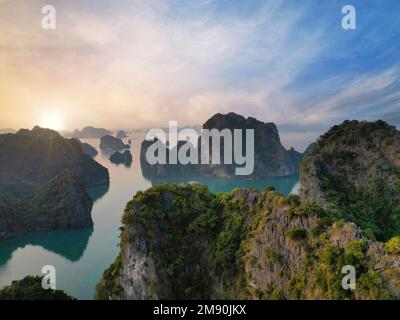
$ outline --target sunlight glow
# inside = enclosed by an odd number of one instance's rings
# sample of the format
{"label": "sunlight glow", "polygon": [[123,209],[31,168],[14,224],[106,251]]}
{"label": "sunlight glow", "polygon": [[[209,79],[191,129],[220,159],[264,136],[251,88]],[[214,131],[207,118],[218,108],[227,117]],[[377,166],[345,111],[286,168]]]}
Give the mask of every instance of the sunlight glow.
{"label": "sunlight glow", "polygon": [[39,125],[44,128],[50,128],[48,129],[58,130],[63,129],[63,121],[61,116],[60,115],[60,114],[52,112],[53,113],[44,113],[41,118]]}

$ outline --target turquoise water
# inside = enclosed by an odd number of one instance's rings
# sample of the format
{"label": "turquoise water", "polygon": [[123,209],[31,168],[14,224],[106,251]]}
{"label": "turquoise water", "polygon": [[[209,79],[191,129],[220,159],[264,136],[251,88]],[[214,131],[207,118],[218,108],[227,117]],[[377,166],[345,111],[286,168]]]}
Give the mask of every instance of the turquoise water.
{"label": "turquoise water", "polygon": [[[268,179],[260,181],[232,180],[217,178],[191,177],[173,177],[166,179],[155,179],[151,181],[144,178],[141,172],[137,146],[140,145],[140,139],[133,139],[133,143],[135,147],[132,152],[134,161],[130,168],[120,165],[114,165],[108,160],[109,154],[101,153],[95,158],[98,162],[107,167],[110,173],[110,188],[101,187],[90,190],[90,194],[95,200],[92,212],[94,227],[77,230],[67,230],[37,233],[25,235],[0,242],[0,288],[28,275],[40,274],[43,265],[53,265],[56,269],[56,287],[79,299],[90,299],[94,297],[95,287],[100,279],[103,272],[113,261],[118,253],[119,233],[120,221],[125,205],[137,191],[146,189],[154,183],[195,181],[207,184],[213,192],[228,191],[237,187],[262,189],[269,185],[273,185],[279,191],[285,194],[296,193],[298,188],[298,177]],[[98,149],[99,140],[85,140]]]}

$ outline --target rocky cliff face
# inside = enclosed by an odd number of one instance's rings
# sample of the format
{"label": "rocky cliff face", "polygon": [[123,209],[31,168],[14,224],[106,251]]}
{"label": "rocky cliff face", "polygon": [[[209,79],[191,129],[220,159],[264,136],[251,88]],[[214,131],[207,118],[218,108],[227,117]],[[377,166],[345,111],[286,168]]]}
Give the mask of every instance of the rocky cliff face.
{"label": "rocky cliff face", "polygon": [[391,237],[400,234],[400,132],[382,121],[372,123],[353,121],[346,121],[342,124],[332,128],[318,140],[316,145],[301,162],[301,185],[300,194],[303,199],[313,201],[322,206],[335,208],[335,216],[354,222],[362,228],[369,234],[380,240],[386,240]]}
{"label": "rocky cliff face", "polygon": [[[238,190],[217,195],[211,193],[202,185],[193,184],[189,185],[166,185],[153,187],[145,192],[139,192],[127,206],[123,219],[124,225],[121,237],[121,254],[105,273],[97,289],[97,298],[102,299],[196,299],[200,298],[227,299],[376,299],[400,297],[400,246],[384,244],[368,240],[355,224],[334,220],[330,211],[308,202],[301,202],[297,196],[283,197],[272,189],[261,192],[246,190]],[[341,288],[342,267],[348,264],[355,266],[357,274],[357,289],[353,291]]]}
{"label": "rocky cliff face", "polygon": [[[298,173],[298,165],[302,155],[293,149],[288,151],[281,144],[277,127],[272,123],[264,123],[255,119],[250,117],[246,119],[242,116],[234,113],[229,113],[225,115],[217,114],[212,117],[203,124],[203,129],[211,130],[216,129],[220,131],[227,129],[233,133],[233,129],[242,129],[244,134],[246,129],[254,129],[254,169],[251,175],[246,175],[246,178],[255,179],[260,179],[268,177],[273,177],[290,176]],[[161,164],[151,165],[147,163],[145,156],[147,149],[154,142],[150,141],[143,141],[141,148],[141,160],[142,170],[145,176],[191,175],[208,175],[222,177],[232,177],[236,175],[235,168],[244,166],[241,164],[236,164],[233,157],[233,164],[227,164],[177,165]],[[197,159],[201,159],[201,143],[199,142],[195,148],[195,152],[199,155]],[[226,146],[221,144],[220,153],[220,158],[223,159]],[[246,151],[245,136],[242,137],[243,142],[242,149],[244,154]],[[179,150],[187,141],[179,141],[177,149]],[[209,159],[213,158],[212,151]],[[167,160],[170,152],[168,148]]]}
{"label": "rocky cliff face", "polygon": [[233,113],[229,113],[225,115],[217,114],[212,117],[203,125],[203,129],[216,129],[220,131],[224,129],[234,130],[235,129],[241,129],[244,133],[246,129],[254,129],[254,148],[255,152],[254,157],[254,171],[253,176],[259,178],[289,176],[298,173],[298,164],[302,154],[292,149],[288,151],[282,146],[278,130],[274,123],[265,123],[251,117],[247,119],[240,115]]}
{"label": "rocky cliff face", "polygon": [[[214,215],[217,204],[215,196],[207,192],[206,188],[199,185],[194,185],[186,188],[162,186],[148,189],[145,193],[138,192],[132,202],[128,203],[124,217],[125,225],[121,243],[121,254],[114,264],[105,272],[103,281],[98,285],[98,294],[99,298],[141,299],[175,297],[184,298],[188,294],[194,298],[201,298],[207,295],[210,280],[205,279],[207,272],[207,252],[210,239],[216,237],[212,230],[216,228],[218,215]],[[198,197],[197,206],[190,205],[191,196]],[[136,213],[141,217],[136,219]]]}

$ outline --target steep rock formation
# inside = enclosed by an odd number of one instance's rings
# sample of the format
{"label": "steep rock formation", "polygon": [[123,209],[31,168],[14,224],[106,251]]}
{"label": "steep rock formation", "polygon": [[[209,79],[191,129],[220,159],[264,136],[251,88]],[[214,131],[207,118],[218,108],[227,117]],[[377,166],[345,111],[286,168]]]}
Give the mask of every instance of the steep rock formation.
{"label": "steep rock formation", "polygon": [[123,143],[123,142],[120,138],[116,138],[110,135],[106,135],[101,138],[100,144],[100,148],[103,149],[119,150],[124,149],[128,149],[131,147],[128,145]]}
{"label": "steep rock formation", "polygon": [[212,117],[203,124],[203,129],[216,129],[220,131],[224,129],[234,130],[235,129],[241,129],[244,133],[246,129],[254,129],[254,169],[253,176],[260,178],[285,176],[289,176],[298,173],[298,164],[302,154],[292,149],[288,151],[282,146],[278,130],[274,123],[265,123],[251,117],[247,119],[240,115],[233,113],[229,113],[225,115],[221,114],[217,114]]}
{"label": "steep rock formation", "polygon": [[85,190],[86,186],[103,186],[109,183],[108,170],[83,153],[80,143],[75,139],[66,139],[56,132],[51,130],[36,127],[32,130],[21,130],[14,134],[0,135],[0,240],[24,233],[56,229],[89,227],[93,224],[91,216],[92,201]]}
{"label": "steep rock formation", "polygon": [[[244,134],[246,129],[254,129],[254,169],[252,173],[245,178],[254,179],[261,179],[269,177],[273,177],[290,176],[298,173],[298,165],[302,155],[293,149],[288,151],[282,146],[276,125],[272,123],[264,123],[255,119],[250,117],[246,119],[242,116],[234,113],[229,113],[225,115],[217,114],[212,117],[203,124],[203,129],[211,130],[216,129],[221,132],[222,130],[227,129],[233,133],[233,129],[241,129],[243,134],[242,139],[242,152],[246,152],[246,146]],[[179,164],[160,164],[150,165],[146,160],[146,152],[149,147],[155,141],[143,141],[141,148],[141,160],[142,170],[145,176],[174,175],[208,175],[222,177],[232,177],[236,175],[235,169],[238,167],[243,167],[243,164],[236,164],[233,156],[233,164],[224,164],[221,159],[222,164],[204,164],[200,165],[194,164],[185,165]],[[201,142],[199,137],[199,142],[194,151],[199,155],[197,159],[201,159]],[[220,147],[220,159],[224,158],[224,151],[226,147],[221,142]],[[187,141],[179,141],[177,147],[178,151]],[[167,153],[167,159],[169,159],[170,150],[168,148]],[[210,160],[213,154],[210,150]]]}
{"label": "steep rock formation", "polygon": [[111,131],[108,130],[103,128],[96,128],[89,126],[79,130],[77,129],[73,132],[72,137],[80,139],[93,139],[100,138],[106,135],[110,135]]}
{"label": "steep rock formation", "polygon": [[109,179],[108,170],[83,153],[79,142],[75,139],[65,139],[58,132],[48,129],[43,129],[38,126],[31,130],[21,129],[15,134],[8,134],[0,135],[0,192],[9,192],[13,194],[23,194],[35,192],[65,169],[68,169],[80,182],[86,186],[94,186],[108,183]]}
{"label": "steep rock formation", "polygon": [[[330,211],[308,202],[301,202],[297,196],[283,197],[271,188],[263,192],[248,190],[237,190],[216,195],[209,192],[206,187],[196,184],[183,185],[165,185],[153,187],[144,192],[138,192],[126,208],[123,218],[124,227],[121,236],[121,252],[117,259],[104,273],[103,278],[97,287],[97,299],[238,299],[379,299],[400,297],[400,241],[390,245],[368,240],[356,225],[333,219]],[[352,264],[357,270],[357,291],[342,289],[342,266]]]}
{"label": "steep rock formation", "polygon": [[111,155],[109,159],[112,163],[119,164],[123,164],[128,167],[130,167],[132,163],[132,155],[130,151],[126,149],[124,153],[121,153],[118,151]]}
{"label": "steep rock formation", "polygon": [[333,127],[325,134],[320,137],[316,144],[303,160],[301,164],[301,183],[300,194],[303,199],[309,200],[323,206],[334,208],[334,216],[357,223],[368,234],[380,240],[386,240],[395,235],[400,235],[400,132],[382,121],[372,122],[345,121],[343,124]]}

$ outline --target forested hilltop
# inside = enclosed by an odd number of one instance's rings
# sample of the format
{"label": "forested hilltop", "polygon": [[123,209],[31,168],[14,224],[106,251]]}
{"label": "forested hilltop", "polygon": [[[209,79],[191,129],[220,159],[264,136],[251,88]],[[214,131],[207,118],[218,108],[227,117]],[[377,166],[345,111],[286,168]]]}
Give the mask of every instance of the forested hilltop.
{"label": "forested hilltop", "polygon": [[1,289],[0,290],[0,300],[74,300],[74,298],[68,295],[61,290],[45,289],[42,286],[42,277],[38,276],[28,276],[23,279],[18,281],[13,281],[12,284]]}
{"label": "forested hilltop", "polygon": [[333,127],[318,140],[316,144],[301,163],[301,186],[300,193],[302,198],[313,201],[323,206],[332,208],[338,218],[357,223],[371,239],[386,240],[400,234],[400,131],[382,121],[372,122],[345,121],[343,124]]}

